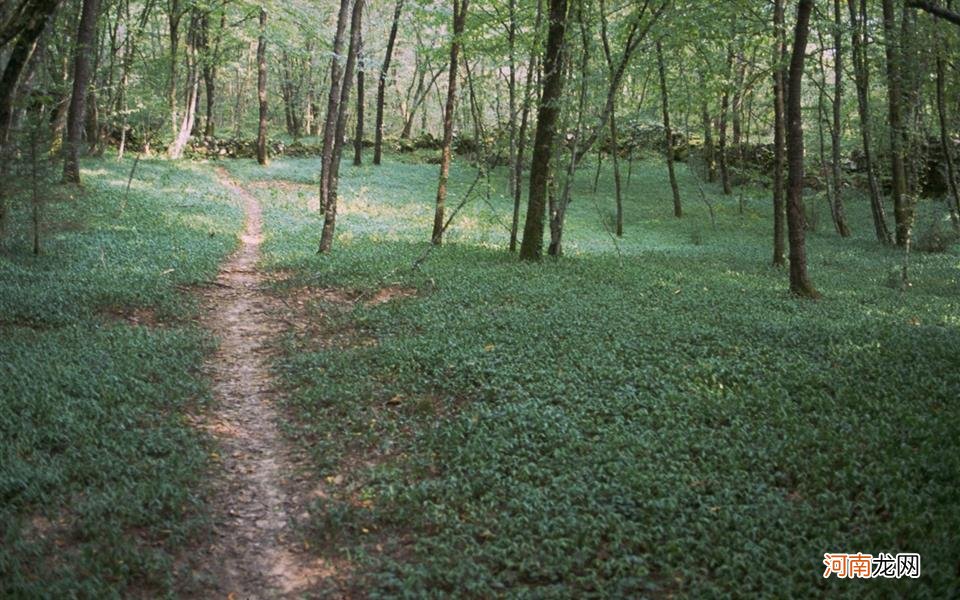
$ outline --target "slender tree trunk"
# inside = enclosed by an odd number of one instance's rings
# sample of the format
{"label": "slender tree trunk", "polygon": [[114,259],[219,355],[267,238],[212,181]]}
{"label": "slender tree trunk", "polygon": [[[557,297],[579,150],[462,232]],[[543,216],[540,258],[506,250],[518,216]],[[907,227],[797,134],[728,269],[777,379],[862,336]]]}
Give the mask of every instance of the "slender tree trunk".
{"label": "slender tree trunk", "polygon": [[334,147],[338,118],[341,112],[339,107],[343,74],[343,67],[341,63],[341,57],[343,53],[343,41],[348,19],[350,19],[350,0],[341,0],[333,46],[333,54],[331,62],[330,85],[329,89],[327,111],[324,123],[321,164],[320,193],[320,207],[325,212],[330,195],[331,177],[333,172],[334,160]]}
{"label": "slender tree trunk", "polygon": [[168,105],[170,110],[171,126],[171,131],[174,136],[178,133],[177,92],[177,58],[179,42],[179,26],[183,13],[180,8],[180,0],[170,0],[168,8],[169,37],[170,41],[170,57],[168,95]]}
{"label": "slender tree trunk", "polygon": [[197,34],[198,16],[195,11],[191,17],[187,40],[187,97],[185,109],[178,132],[167,151],[169,157],[173,159],[180,159],[193,129],[198,104],[199,84],[199,68],[196,49],[197,41]]}
{"label": "slender tree trunk", "polygon": [[387,46],[383,63],[379,74],[376,105],[375,139],[373,165],[380,165],[382,160],[383,128],[385,93],[386,82],[391,62],[404,0],[397,0],[395,7],[390,31],[387,42]]}
{"label": "slender tree trunk", "polygon": [[841,121],[843,81],[843,27],[841,7],[841,0],[834,0],[834,77],[833,120],[831,131],[831,161],[833,182],[833,215],[836,228],[841,237],[848,237],[852,234],[847,221],[842,194],[841,153]]}
{"label": "slender tree trunk", "polygon": [[736,159],[738,164],[742,162],[743,127],[742,126],[743,100],[745,92],[744,85],[746,79],[748,66],[744,56],[742,47],[738,47],[735,56],[735,70],[734,89],[732,97],[731,109],[732,131],[732,140]]}
{"label": "slender tree trunk", "polygon": [[859,18],[855,0],[847,0],[850,14],[852,42],[851,48],[856,84],[861,136],[869,190],[872,215],[877,239],[884,244],[889,244],[893,241],[887,225],[881,189],[877,178],[875,161],[873,155],[872,127],[869,100],[869,64],[863,41],[866,35],[867,9],[866,0],[860,0]]}
{"label": "slender tree trunk", "polygon": [[615,232],[618,238],[623,236],[624,211],[622,197],[622,189],[619,152],[618,143],[618,128],[616,120],[616,108],[615,106],[610,115],[611,143],[612,154],[611,155],[613,165],[615,189],[616,213]]}
{"label": "slender tree trunk", "polygon": [[549,0],[549,29],[544,57],[543,88],[538,107],[538,117],[530,169],[530,179],[526,219],[519,257],[524,260],[541,260],[543,239],[550,171],[550,163],[556,126],[560,111],[559,101],[563,91],[564,77],[563,43],[567,24],[568,8],[567,0]]}
{"label": "slender tree trunk", "polygon": [[355,0],[351,17],[350,36],[346,63],[340,88],[340,98],[336,104],[338,111],[333,148],[330,164],[330,173],[328,183],[328,193],[324,213],[324,223],[321,236],[319,252],[324,253],[329,253],[331,249],[335,230],[337,210],[338,176],[346,125],[346,121],[354,69],[359,48],[364,0]]}
{"label": "slender tree trunk", "polygon": [[[708,97],[706,93],[702,93],[701,114],[702,125],[704,132],[704,157],[707,164],[707,173],[708,181],[712,183],[716,180],[717,170],[714,144],[712,132],[713,128],[711,122],[708,105]],[[698,71],[698,79],[701,89],[705,87],[704,78],[702,72]]]}
{"label": "slender tree trunk", "polygon": [[[509,58],[508,94],[509,126],[509,164],[513,165],[516,161],[518,128],[517,123],[516,95],[517,79],[516,56],[516,0],[509,0],[508,46]],[[510,197],[514,197],[515,191],[519,187],[518,175],[515,169],[509,169],[508,190]]]}
{"label": "slender tree trunk", "polygon": [[262,5],[259,12],[259,34],[257,52],[258,90],[259,112],[257,146],[257,160],[259,165],[266,165],[268,161],[267,148],[268,103],[267,96],[266,36],[267,13]]}
{"label": "slender tree trunk", "polygon": [[353,165],[359,167],[362,163],[364,124],[365,84],[365,58],[363,50],[362,31],[359,38],[357,81],[356,128],[355,132]]}
{"label": "slender tree trunk", "polygon": [[63,182],[80,184],[79,161],[79,152],[81,147],[86,106],[87,90],[91,75],[91,53],[96,40],[99,0],[84,0],[83,3],[74,54],[74,74],[73,87],[67,121],[67,127],[64,143],[64,157]]}
{"label": "slender tree trunk", "polygon": [[788,124],[787,131],[788,181],[787,210],[788,233],[790,250],[790,289],[796,295],[816,299],[819,295],[808,278],[805,239],[803,195],[804,161],[804,148],[802,114],[802,88],[805,54],[808,40],[810,16],[813,6],[813,0],[799,0],[796,25],[789,74],[786,116]]}
{"label": "slender tree trunk", "polygon": [[902,81],[900,47],[896,25],[893,0],[882,0],[888,80],[888,104],[890,132],[890,152],[894,214],[896,225],[896,244],[905,247],[910,239],[912,223],[912,206],[906,192],[906,179],[904,145],[904,134],[902,114]]}
{"label": "slender tree trunk", "polygon": [[773,245],[773,265],[779,267],[785,265],[785,246],[784,235],[785,223],[784,182],[786,125],[785,120],[786,49],[786,36],[784,18],[784,0],[775,0],[774,9],[774,27],[775,31],[774,58],[774,161],[773,188],[774,236]]}
{"label": "slender tree trunk", "polygon": [[[581,1],[576,8],[576,19],[580,30],[582,51],[579,72],[580,76],[575,126],[562,188],[559,197],[552,193],[548,199],[548,208],[550,216],[550,243],[548,247],[548,255],[559,258],[563,253],[562,241],[564,230],[566,210],[570,203],[577,165],[584,154],[578,150],[583,140],[584,127],[583,123],[586,112],[588,89],[587,80],[590,61],[590,34],[584,14],[584,6]],[[589,137],[592,144],[599,136],[595,130]],[[609,95],[605,111],[611,108]],[[609,113],[605,118],[609,118]]]}
{"label": "slender tree trunk", "polygon": [[444,215],[450,164],[453,132],[453,122],[455,109],[458,60],[469,0],[454,0],[453,9],[453,36],[450,53],[450,67],[446,101],[443,124],[443,137],[440,170],[433,229],[431,239],[434,245],[441,245],[444,226]]}
{"label": "slender tree trunk", "polygon": [[[727,152],[727,124],[729,109],[730,97],[729,84],[724,89],[721,100],[721,108],[719,120],[719,130],[718,134],[719,150],[719,166],[724,195],[730,195],[732,191],[728,167]],[[732,43],[728,50],[727,63],[727,69],[728,77],[733,66],[734,52]]]}
{"label": "slender tree trunk", "polygon": [[945,61],[942,54],[944,50],[942,38],[940,40],[941,46],[938,50],[936,61],[936,100],[939,124],[940,140],[944,155],[948,188],[953,202],[947,201],[953,227],[960,230],[960,187],[957,182],[953,154],[953,144],[949,134],[949,122],[945,99]]}
{"label": "slender tree trunk", "polygon": [[673,134],[670,122],[669,103],[666,76],[666,71],[662,48],[662,42],[658,39],[656,43],[659,76],[660,80],[663,123],[665,132],[666,152],[669,179],[673,197],[674,209],[674,215],[678,218],[682,217],[682,207],[678,184],[674,167],[674,149]]}
{"label": "slender tree trunk", "polygon": [[[509,247],[510,252],[516,252],[518,240],[519,219],[522,190],[523,163],[527,140],[527,134],[529,123],[529,116],[532,99],[534,74],[539,69],[535,44],[531,44],[531,48],[524,87],[524,97],[518,137],[518,145],[513,168],[517,184],[514,189],[513,200],[514,200]],[[536,18],[534,26],[534,32],[539,33],[542,17],[543,0],[538,0]]]}

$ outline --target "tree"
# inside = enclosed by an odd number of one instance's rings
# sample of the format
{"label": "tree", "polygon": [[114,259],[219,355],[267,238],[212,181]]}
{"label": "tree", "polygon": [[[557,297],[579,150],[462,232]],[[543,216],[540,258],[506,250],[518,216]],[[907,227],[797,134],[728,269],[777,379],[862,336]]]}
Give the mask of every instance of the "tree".
{"label": "tree", "polygon": [[338,119],[340,112],[340,101],[343,70],[340,57],[343,51],[343,39],[350,13],[351,0],[341,0],[336,29],[332,48],[327,109],[323,129],[320,187],[320,208],[325,211],[329,199],[331,195],[330,188],[334,157],[334,144]]}
{"label": "tree", "polygon": [[266,165],[268,160],[266,143],[268,120],[267,77],[266,54],[266,32],[267,14],[265,8],[261,5],[259,13],[259,33],[257,51],[258,90],[259,112],[257,144],[257,160],[260,165]]}
{"label": "tree", "polygon": [[960,13],[944,8],[934,3],[923,0],[907,0],[906,6],[923,10],[937,17],[948,21],[956,25],[960,25]]}
{"label": "tree", "polygon": [[804,151],[802,105],[802,87],[805,56],[809,32],[809,22],[814,0],[799,0],[789,74],[786,114],[787,124],[787,159],[788,163],[787,218],[790,253],[790,288],[793,293],[801,297],[816,298],[820,295],[808,279],[805,239],[803,191],[804,165]]}
{"label": "tree", "polygon": [[80,184],[79,161],[79,153],[81,148],[86,107],[87,90],[91,75],[92,52],[96,43],[97,19],[99,8],[99,0],[83,0],[74,54],[73,85],[67,120],[67,126],[64,141],[64,157],[63,182]]}
{"label": "tree", "polygon": [[850,237],[851,231],[846,216],[845,208],[842,196],[841,157],[841,134],[843,75],[843,46],[842,42],[843,28],[841,6],[841,0],[834,0],[834,28],[833,32],[834,44],[834,92],[832,100],[831,153],[832,180],[833,196],[832,215],[837,231],[841,237]]}
{"label": "tree", "polygon": [[855,0],[848,0],[851,28],[851,53],[854,70],[860,125],[860,130],[873,220],[877,239],[884,244],[890,244],[892,240],[887,224],[880,186],[876,174],[876,168],[873,152],[872,127],[869,94],[869,63],[864,41],[866,36],[867,16],[867,7],[866,0],[860,0],[858,12]]}
{"label": "tree", "polygon": [[[516,152],[513,165],[515,185],[513,189],[513,207],[510,233],[509,252],[515,252],[517,248],[522,188],[521,184],[524,162],[524,156],[527,144],[530,110],[532,102],[534,75],[538,70],[538,64],[537,43],[531,43],[524,86],[524,97],[522,105]],[[533,30],[535,34],[540,30],[542,18],[543,0],[537,0],[537,10]]]}
{"label": "tree", "polygon": [[198,9],[192,9],[187,38],[187,101],[180,125],[176,135],[168,148],[168,154],[170,158],[177,159],[181,157],[193,129],[196,117],[199,95],[199,88],[200,68],[198,63],[197,52],[198,33],[200,21],[200,15]]}
{"label": "tree", "polygon": [[394,12],[383,63],[379,73],[376,105],[374,154],[373,165],[380,165],[382,158],[383,128],[385,93],[386,82],[390,67],[399,25],[399,21],[402,11],[404,0],[396,0]]}
{"label": "tree", "polygon": [[[13,118],[14,106],[22,76],[35,50],[37,42],[57,8],[60,0],[36,0],[32,2],[25,2],[18,17],[10,19],[9,28],[5,27],[0,34],[0,47],[15,40],[0,79],[0,179],[5,174],[7,166],[10,131]],[[7,218],[6,192],[0,188],[0,237],[5,233]]]}
{"label": "tree", "polygon": [[324,210],[324,223],[321,236],[319,252],[328,253],[331,249],[335,230],[337,209],[338,176],[345,130],[346,126],[347,108],[349,102],[353,72],[360,43],[360,37],[364,0],[355,0],[351,16],[350,39],[341,87],[339,100],[335,103],[337,111],[332,152],[329,162],[329,172],[326,203]]}
{"label": "tree", "polygon": [[363,38],[362,33],[359,35],[358,50],[358,62],[357,75],[356,126],[354,140],[354,151],[353,166],[360,166],[362,163],[362,157],[364,125],[365,83],[365,57],[363,51]]}
{"label": "tree", "polygon": [[884,42],[887,61],[887,76],[888,110],[890,133],[890,155],[894,212],[896,227],[895,239],[898,246],[906,246],[910,239],[912,223],[912,204],[907,196],[904,143],[904,124],[902,114],[902,93],[903,75],[901,71],[901,58],[896,25],[893,0],[883,0],[883,26],[885,34]]}
{"label": "tree", "polygon": [[450,164],[453,132],[453,122],[456,100],[456,89],[458,66],[458,59],[469,0],[454,0],[453,9],[453,37],[451,42],[449,74],[446,103],[444,112],[442,149],[438,187],[433,228],[431,242],[435,245],[441,245],[444,228],[444,215]]}
{"label": "tree", "polygon": [[548,12],[548,35],[543,61],[544,72],[542,93],[538,105],[538,117],[531,162],[527,212],[520,252],[520,259],[535,261],[542,258],[544,221],[550,175],[550,163],[557,120],[560,113],[560,100],[564,85],[564,71],[563,48],[568,16],[568,0],[550,0]]}
{"label": "tree", "polygon": [[666,146],[666,157],[670,184],[673,196],[674,210],[674,216],[678,218],[682,217],[682,207],[677,180],[674,167],[674,148],[673,133],[671,128],[665,63],[663,55],[662,42],[658,39],[656,43],[656,48],[661,91],[662,112]]}
{"label": "tree", "polygon": [[786,59],[786,39],[784,7],[784,0],[774,0],[774,43],[773,47],[774,103],[774,157],[773,190],[774,233],[773,248],[773,265],[779,267],[785,265],[784,230],[785,211],[784,198],[785,140],[786,136],[785,113]]}

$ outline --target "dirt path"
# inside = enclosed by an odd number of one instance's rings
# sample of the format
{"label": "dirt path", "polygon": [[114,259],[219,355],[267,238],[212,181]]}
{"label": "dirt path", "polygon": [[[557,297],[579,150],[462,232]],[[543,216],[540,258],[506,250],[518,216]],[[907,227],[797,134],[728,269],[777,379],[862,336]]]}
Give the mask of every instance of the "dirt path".
{"label": "dirt path", "polygon": [[221,184],[245,203],[246,223],[241,247],[222,267],[215,286],[205,295],[206,309],[205,325],[220,339],[219,349],[206,365],[213,382],[214,408],[203,424],[218,440],[222,479],[215,483],[215,523],[212,537],[204,547],[204,569],[205,593],[238,599],[300,596],[333,574],[322,559],[308,556],[294,534],[294,521],[306,518],[302,480],[298,483],[299,463],[284,443],[277,426],[278,414],[272,403],[274,391],[267,358],[269,341],[283,328],[275,319],[275,301],[261,289],[266,279],[256,268],[260,253],[262,218],[259,202],[231,179],[222,167],[216,172]]}

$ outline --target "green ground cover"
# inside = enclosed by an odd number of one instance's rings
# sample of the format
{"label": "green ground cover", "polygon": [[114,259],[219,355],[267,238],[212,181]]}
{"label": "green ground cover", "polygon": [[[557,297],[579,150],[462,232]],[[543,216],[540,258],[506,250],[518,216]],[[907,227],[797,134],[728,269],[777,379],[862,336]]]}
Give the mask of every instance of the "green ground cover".
{"label": "green ground cover", "polygon": [[0,595],[7,597],[103,597],[132,593],[151,595],[171,591],[180,576],[173,561],[177,550],[204,528],[203,475],[209,467],[207,443],[183,417],[207,399],[207,384],[198,369],[213,342],[191,319],[197,314],[197,300],[183,289],[213,278],[222,259],[234,248],[242,214],[204,167],[182,163],[142,161],[121,214],[129,163],[106,160],[85,163],[85,190],[72,194],[54,182],[44,187],[44,197],[58,199],[44,207],[43,255],[30,255],[28,215],[22,203],[17,203],[11,234],[0,253]]}
{"label": "green ground cover", "polygon": [[[766,191],[745,190],[745,212],[707,185],[718,215],[715,227],[685,167],[680,173],[687,217],[674,219],[662,163],[638,162],[626,195],[626,234],[617,251],[601,223],[612,214],[612,185],[606,172],[596,195],[586,168],[570,211],[565,259],[528,266],[504,252],[509,209],[502,172],[494,176],[490,201],[473,201],[419,271],[408,271],[429,236],[437,167],[389,158],[383,168],[342,166],[339,235],[331,256],[315,254],[321,219],[306,208],[320,170],[316,160],[276,160],[267,170],[240,160],[227,166],[241,181],[272,181],[250,188],[266,203],[265,267],[288,274],[279,294],[312,286],[374,290],[386,285],[416,287],[418,297],[343,308],[321,294],[305,303],[308,318],[377,342],[326,346],[306,336],[288,336],[277,368],[288,391],[291,436],[310,451],[336,493],[318,501],[314,537],[354,563],[363,588],[373,595],[571,597],[652,595],[801,597],[810,595],[946,597],[958,593],[960,474],[960,295],[960,253],[912,255],[910,290],[889,285],[903,256],[873,243],[865,199],[849,199],[854,239],[838,240],[823,206],[820,231],[809,234],[811,275],[826,299],[814,303],[789,296],[785,272],[769,267],[770,208]],[[924,557],[921,581],[823,581],[822,554],[835,551],[918,552]],[[455,205],[474,177],[461,163],[453,169],[450,203]],[[937,211],[925,204],[922,222]]]}

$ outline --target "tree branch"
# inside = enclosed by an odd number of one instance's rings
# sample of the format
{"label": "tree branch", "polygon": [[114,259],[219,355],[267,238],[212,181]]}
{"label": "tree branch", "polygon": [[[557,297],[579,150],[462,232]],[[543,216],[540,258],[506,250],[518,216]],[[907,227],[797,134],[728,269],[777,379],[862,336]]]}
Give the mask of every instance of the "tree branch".
{"label": "tree branch", "polygon": [[948,21],[956,25],[960,26],[960,13],[954,12],[938,5],[933,2],[922,0],[908,0],[906,4],[908,7],[920,9],[934,16]]}

